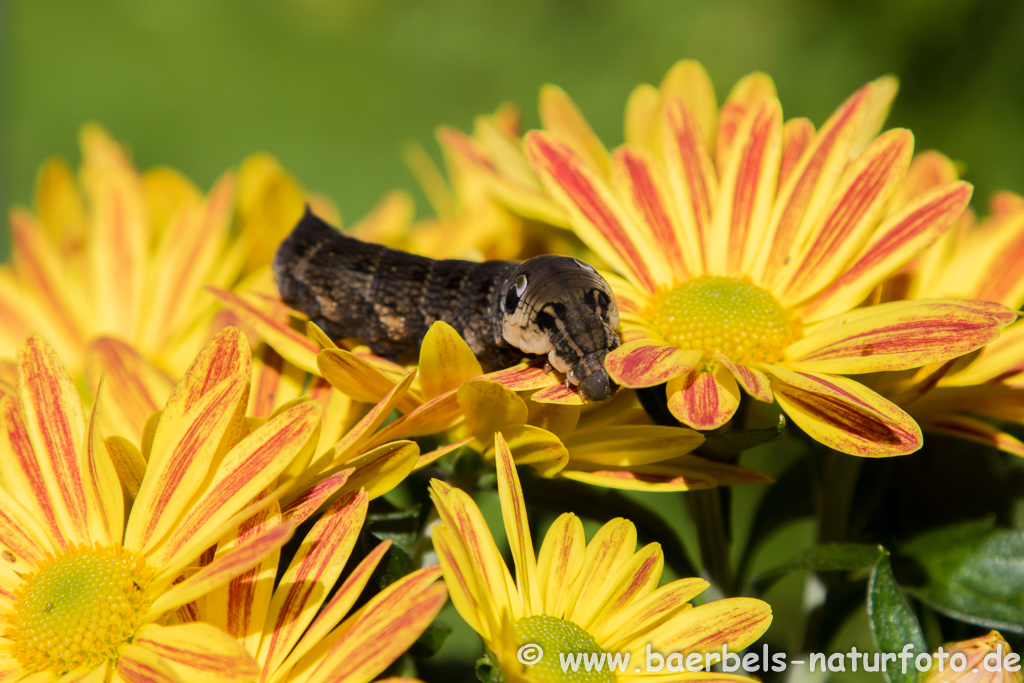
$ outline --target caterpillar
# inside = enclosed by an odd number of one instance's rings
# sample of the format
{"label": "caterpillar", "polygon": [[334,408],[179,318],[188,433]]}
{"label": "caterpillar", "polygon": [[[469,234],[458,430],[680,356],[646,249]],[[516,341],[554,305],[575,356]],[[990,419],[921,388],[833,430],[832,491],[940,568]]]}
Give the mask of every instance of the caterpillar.
{"label": "caterpillar", "polygon": [[418,349],[431,323],[439,320],[450,324],[465,340],[475,355],[492,370],[513,365],[528,355],[546,355],[550,366],[564,374],[568,383],[577,386],[584,399],[598,401],[611,397],[617,388],[602,365],[606,354],[619,345],[617,304],[608,283],[588,264],[571,256],[543,255],[520,262],[493,260],[481,262],[432,259],[365,242],[343,234],[308,210],[277,250],[272,265],[280,296],[286,303],[310,317],[331,338],[359,337],[376,355],[391,356]]}

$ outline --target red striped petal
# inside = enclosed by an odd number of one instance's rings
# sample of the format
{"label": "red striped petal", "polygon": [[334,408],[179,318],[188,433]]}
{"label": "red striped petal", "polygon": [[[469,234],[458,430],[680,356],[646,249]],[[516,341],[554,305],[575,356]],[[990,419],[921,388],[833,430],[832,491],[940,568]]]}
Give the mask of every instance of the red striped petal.
{"label": "red striped petal", "polygon": [[850,374],[913,368],[961,356],[983,346],[997,337],[1002,326],[999,320],[985,311],[961,304],[956,300],[920,300],[897,307],[881,306],[861,309],[857,318],[844,324],[831,325],[790,346],[786,353],[786,366],[808,372]]}
{"label": "red striped petal", "polygon": [[787,120],[783,127],[783,151],[781,157],[778,184],[779,188],[783,188],[805,153],[810,147],[815,137],[815,132],[813,124],[810,120],[801,117]]}
{"label": "red striped petal", "polygon": [[541,88],[539,99],[539,109],[542,126],[546,131],[565,142],[582,160],[603,177],[609,177],[611,165],[607,152],[599,139],[567,93],[557,86],[546,85]]}
{"label": "red striped petal", "polygon": [[674,346],[654,344],[647,341],[633,341],[624,344],[608,354],[605,360],[605,366],[611,378],[621,385],[632,388],[638,388],[655,386],[689,373],[700,363],[703,352],[698,350],[683,350]]}
{"label": "red striped petal", "polygon": [[827,285],[867,242],[886,208],[886,203],[905,174],[913,150],[913,138],[909,131],[896,129],[882,135],[857,158],[843,176],[833,194],[833,198],[822,223],[815,227],[808,246],[797,255],[790,276],[777,293],[782,304],[789,305],[806,299]]}
{"label": "red striped petal", "polygon": [[681,100],[673,100],[668,106],[666,112],[667,120],[665,128],[664,155],[679,217],[683,227],[689,270],[695,274],[704,274],[707,268],[712,216],[719,192],[717,176],[705,136],[689,107]]}
{"label": "red striped petal", "polygon": [[863,385],[844,377],[794,371],[777,365],[761,365],[760,369],[773,376],[772,388],[777,401],[789,417],[810,436],[823,444],[841,452],[864,457],[883,457],[906,454],[919,450],[923,441],[920,427],[908,414]]}
{"label": "red striped petal", "polygon": [[[959,182],[937,188],[919,197],[877,229],[870,242],[852,264],[800,313],[805,322],[823,320],[846,311],[859,304],[879,283],[937,241],[963,212],[972,194],[972,188],[968,183]],[[1019,251],[1016,257],[1024,258],[1024,239]],[[1010,277],[1024,283],[1024,278],[1015,272]],[[991,280],[998,280],[1000,272],[997,267],[989,271],[997,275]],[[977,298],[990,298],[979,294]]]}
{"label": "red striped petal", "polygon": [[361,489],[344,495],[324,512],[304,538],[280,582],[280,586],[273,596],[266,622],[269,631],[259,647],[264,669],[273,672],[285,659],[315,616],[337,581],[354,547],[366,516],[368,501],[367,493]]}
{"label": "red striped petal", "polygon": [[666,389],[668,397],[668,406],[671,413],[684,424],[699,430],[715,429],[725,424],[734,414],[739,404],[740,394],[736,381],[727,368],[720,367],[713,374],[697,368],[687,375],[670,380]]}
{"label": "red striped petal", "polygon": [[39,335],[31,335],[23,344],[18,353],[20,415],[35,457],[39,463],[44,485],[49,494],[49,505],[54,506],[64,537],[76,542],[90,542],[86,489],[93,485],[87,481],[88,474],[83,468],[82,450],[86,433],[86,423],[81,398],[69,374],[50,346]]}
{"label": "red striped petal", "polygon": [[[238,642],[223,632],[206,623],[189,623],[170,626],[150,624],[141,627],[133,641],[134,644],[157,655],[182,679],[194,683],[241,683],[257,679],[260,674],[259,666]],[[125,682],[143,680],[125,677]]]}
{"label": "red striped petal", "polygon": [[738,130],[727,165],[720,168],[721,187],[711,230],[708,271],[713,274],[740,276],[753,266],[766,232],[777,188],[777,178],[782,145],[782,117],[781,106],[776,98],[768,98],[757,104]]}
{"label": "red striped petal", "polygon": [[753,73],[739,80],[734,86],[722,107],[718,119],[718,127],[715,143],[715,162],[720,175],[728,162],[736,139],[745,119],[763,100],[777,97],[776,89],[770,77],[762,73]]}
{"label": "red striped petal", "polygon": [[211,482],[197,499],[194,494],[188,508],[183,510],[171,509],[162,522],[173,527],[170,535],[160,543],[153,559],[159,566],[201,552],[206,546],[196,547],[203,542],[209,542],[209,535],[229,520],[261,491],[276,480],[282,471],[306,448],[318,425],[321,413],[320,403],[306,401],[280,413],[241,441],[225,455]]}
{"label": "red striped petal", "polygon": [[685,235],[668,195],[667,181],[662,170],[650,154],[639,148],[622,147],[615,151],[613,157],[614,165],[613,184],[628,201],[640,220],[640,224],[647,230],[675,281],[685,281],[691,277],[687,264]]}
{"label": "red striped petal", "polygon": [[526,136],[525,143],[528,157],[547,188],[569,213],[573,227],[584,241],[600,256],[628,276],[638,286],[648,292],[654,292],[658,282],[646,257],[655,251],[653,247],[648,249],[639,241],[641,236],[599,178],[568,146],[551,136],[539,131],[533,131]]}
{"label": "red striped petal", "polygon": [[856,92],[834,113],[811,142],[809,150],[800,159],[791,171],[786,171],[786,183],[780,175],[779,195],[764,244],[767,246],[753,272],[755,281],[771,285],[776,282],[785,265],[793,260],[794,250],[800,247],[811,226],[820,216],[833,189],[849,159],[849,148],[861,122],[870,97],[871,85]]}
{"label": "red striped petal", "polygon": [[769,403],[774,402],[769,379],[763,372],[747,366],[734,363],[724,355],[717,352],[713,358],[730,370],[733,376],[746,393],[758,400]]}
{"label": "red striped petal", "polygon": [[174,387],[174,381],[165,373],[156,367],[134,349],[123,342],[112,338],[102,338],[93,342],[87,352],[86,371],[91,386],[97,385],[101,376],[105,377],[103,410],[101,416],[105,434],[124,435],[136,444],[140,442],[143,428],[150,415],[162,408],[168,399]]}
{"label": "red striped petal", "polygon": [[928,417],[922,420],[922,425],[927,431],[945,434],[990,446],[1019,457],[1024,457],[1024,444],[1012,435],[997,428],[986,422],[969,416],[952,414],[947,413]]}

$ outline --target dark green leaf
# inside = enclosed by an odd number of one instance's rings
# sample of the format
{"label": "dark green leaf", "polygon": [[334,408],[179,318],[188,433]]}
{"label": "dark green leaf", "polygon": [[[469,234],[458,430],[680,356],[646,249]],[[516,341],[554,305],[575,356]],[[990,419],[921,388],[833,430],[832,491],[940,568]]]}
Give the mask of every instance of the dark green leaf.
{"label": "dark green leaf", "polygon": [[410,555],[397,545],[393,545],[387,552],[374,573],[378,578],[378,585],[381,590],[392,583],[414,571],[416,567]]}
{"label": "dark green leaf", "polygon": [[367,518],[367,527],[372,535],[380,540],[390,540],[397,547],[401,549],[409,556],[413,556],[419,538],[420,516],[421,508],[418,504],[406,509],[370,514]]}
{"label": "dark green leaf", "polygon": [[478,680],[482,683],[506,683],[501,668],[494,663],[493,655],[488,652],[477,660],[475,668],[475,672]]}
{"label": "dark green leaf", "polygon": [[914,560],[925,576],[922,585],[906,586],[907,591],[936,610],[963,621],[994,629],[1024,633],[1024,531],[996,528],[991,520],[981,520],[943,528],[919,536],[901,548],[901,554]]}
{"label": "dark green leaf", "polygon": [[[869,619],[875,645],[879,653],[902,653],[908,644],[912,646],[914,656],[928,651],[918,620],[904,598],[894,578],[887,553],[878,558],[869,582],[867,601]],[[919,676],[912,659],[902,659],[885,667],[885,677],[894,683],[914,683]],[[902,662],[909,664],[904,672]]]}
{"label": "dark green leaf", "polygon": [[410,648],[409,653],[414,657],[418,659],[428,659],[437,653],[441,648],[448,637],[452,633],[452,628],[443,622],[435,621],[424,632]]}
{"label": "dark green leaf", "polygon": [[700,446],[699,452],[712,457],[730,460],[743,451],[765,444],[780,440],[783,436],[786,425],[785,415],[780,414],[778,423],[771,428],[741,430],[731,429],[722,433],[711,433],[705,434],[705,443]]}
{"label": "dark green leaf", "polygon": [[885,551],[881,546],[865,544],[845,543],[843,544],[827,544],[816,546],[782,564],[762,573],[755,578],[755,584],[763,586],[782,575],[797,571],[811,570],[818,571],[849,571],[872,566]]}

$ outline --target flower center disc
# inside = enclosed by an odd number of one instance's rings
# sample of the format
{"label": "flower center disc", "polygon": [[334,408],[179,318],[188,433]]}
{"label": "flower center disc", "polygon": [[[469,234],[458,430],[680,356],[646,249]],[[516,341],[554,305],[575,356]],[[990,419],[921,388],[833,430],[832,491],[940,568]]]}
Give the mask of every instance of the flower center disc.
{"label": "flower center disc", "polygon": [[590,634],[573,622],[548,615],[536,615],[519,619],[514,625],[516,642],[521,654],[520,660],[524,662],[535,659],[522,650],[524,646],[531,644],[539,646],[543,654],[528,669],[529,676],[546,683],[615,683],[616,677],[606,660],[602,660],[600,671],[593,664],[588,672],[585,661],[579,661],[575,671],[570,667],[563,672],[560,655],[596,655],[595,660],[601,657],[603,651]]}
{"label": "flower center disc", "polygon": [[48,671],[60,675],[83,666],[97,667],[105,661],[116,663],[118,647],[132,638],[141,624],[141,617],[149,601],[144,589],[152,575],[143,561],[130,552],[119,548],[86,548],[75,549],[51,560],[25,579],[15,594],[16,601],[4,636],[13,642],[12,653],[26,673]]}
{"label": "flower center disc", "polygon": [[781,358],[786,348],[801,336],[801,325],[778,301],[770,292],[749,282],[726,276],[701,276],[651,298],[650,317],[655,327],[667,341],[684,350],[701,350],[707,360],[719,351],[735,363],[772,362]]}

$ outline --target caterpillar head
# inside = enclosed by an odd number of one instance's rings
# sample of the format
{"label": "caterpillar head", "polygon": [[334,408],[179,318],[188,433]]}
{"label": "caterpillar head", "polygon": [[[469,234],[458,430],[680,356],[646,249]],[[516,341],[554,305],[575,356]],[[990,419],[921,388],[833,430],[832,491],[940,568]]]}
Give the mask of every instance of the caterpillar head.
{"label": "caterpillar head", "polygon": [[511,271],[502,284],[499,300],[502,336],[505,342],[529,354],[547,355],[549,363],[573,384],[578,385],[581,393],[588,400],[605,400],[613,395],[618,386],[610,380],[603,364],[605,356],[620,344],[616,329],[620,321],[615,299],[607,282],[590,265],[572,257],[545,255],[527,260]]}

